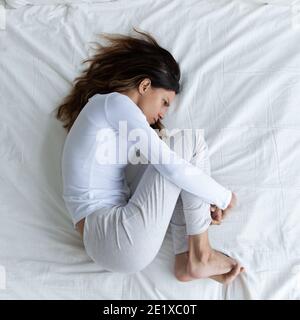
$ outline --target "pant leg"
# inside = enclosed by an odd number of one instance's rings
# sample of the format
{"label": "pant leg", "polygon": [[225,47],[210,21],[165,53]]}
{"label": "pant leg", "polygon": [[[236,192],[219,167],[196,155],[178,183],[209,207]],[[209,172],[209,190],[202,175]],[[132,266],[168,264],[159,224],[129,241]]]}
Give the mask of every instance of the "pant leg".
{"label": "pant leg", "polygon": [[[115,272],[128,273],[133,273],[144,269],[156,256],[162,244],[176,204],[181,190],[178,186],[174,184],[159,173],[152,164],[148,164],[137,186],[135,191],[125,206],[114,206],[111,208],[102,208],[86,217],[84,229],[84,245],[89,256],[97,263],[107,270]],[[191,160],[195,151],[194,136],[186,136],[184,146],[185,158]],[[181,134],[176,134],[175,139],[180,142],[182,138]]]}
{"label": "pant leg", "polygon": [[[181,253],[188,251],[188,235],[199,234],[207,230],[211,222],[210,208],[210,204],[204,202],[199,198],[188,192],[182,190],[178,199],[170,222],[170,226],[173,243],[173,250],[175,255]],[[190,162],[203,170],[206,174],[211,175],[211,170],[207,143],[205,142],[203,130],[197,130],[195,135],[196,143],[196,150],[191,161]]]}

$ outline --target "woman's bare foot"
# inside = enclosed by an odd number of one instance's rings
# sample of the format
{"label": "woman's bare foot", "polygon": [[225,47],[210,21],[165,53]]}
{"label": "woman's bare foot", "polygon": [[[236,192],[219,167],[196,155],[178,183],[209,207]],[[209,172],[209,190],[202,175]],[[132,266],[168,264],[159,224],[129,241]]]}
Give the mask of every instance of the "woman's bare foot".
{"label": "woman's bare foot", "polygon": [[206,278],[212,276],[225,274],[231,271],[238,265],[237,261],[214,249],[212,249],[200,258],[201,259],[189,256],[189,260],[187,264],[187,270],[190,275],[195,278]]}
{"label": "woman's bare foot", "polygon": [[194,278],[206,278],[212,276],[220,275],[228,273],[238,265],[238,262],[232,258],[218,251],[211,248],[208,237],[208,229],[206,231],[200,234],[193,235],[189,235],[189,254],[187,266],[187,270],[188,274]]}
{"label": "woman's bare foot", "polygon": [[[180,281],[187,282],[187,281],[196,280],[197,278],[191,276],[187,270],[187,266],[189,259],[189,252],[185,252],[180,254],[175,255],[175,264],[174,269],[176,278]],[[218,275],[213,275],[209,277],[211,279],[223,284],[228,284],[234,281],[237,276],[242,272],[244,271],[244,268],[239,265],[241,264],[237,264],[232,270],[227,273]]]}
{"label": "woman's bare foot", "polygon": [[188,256],[188,252],[183,252],[185,253],[182,253],[175,255],[175,262],[174,269],[175,277],[180,281],[190,281],[196,279],[189,274],[187,270]]}
{"label": "woman's bare foot", "polygon": [[245,271],[244,267],[241,267],[239,263],[229,272],[224,274],[212,276],[208,277],[223,284],[228,284],[234,281],[237,276],[241,273]]}

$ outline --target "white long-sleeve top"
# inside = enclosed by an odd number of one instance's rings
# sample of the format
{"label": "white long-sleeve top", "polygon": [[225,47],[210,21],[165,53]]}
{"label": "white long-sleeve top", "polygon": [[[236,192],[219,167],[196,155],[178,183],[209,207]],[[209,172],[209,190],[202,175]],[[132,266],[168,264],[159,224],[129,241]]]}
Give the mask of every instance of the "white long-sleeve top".
{"label": "white long-sleeve top", "polygon": [[[231,191],[219,184],[214,179],[173,151],[158,135],[148,122],[144,113],[128,96],[117,92],[113,92],[106,94],[97,94],[90,98],[76,119],[66,138],[63,150],[62,160],[63,198],[75,226],[78,221],[102,207],[118,205],[124,205],[129,201],[130,191],[125,178],[125,168],[138,154],[132,150],[139,150],[141,157],[149,161],[161,174],[179,187],[222,209],[226,208],[230,202],[232,195]],[[129,139],[130,135],[134,137],[141,135],[138,144],[135,139]],[[127,131],[120,130],[122,124],[126,124]]]}

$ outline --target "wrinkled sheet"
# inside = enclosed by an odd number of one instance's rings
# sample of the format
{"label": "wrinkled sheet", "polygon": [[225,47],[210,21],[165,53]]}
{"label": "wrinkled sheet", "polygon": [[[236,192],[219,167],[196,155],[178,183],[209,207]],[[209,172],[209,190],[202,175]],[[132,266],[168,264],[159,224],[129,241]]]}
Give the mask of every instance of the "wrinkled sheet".
{"label": "wrinkled sheet", "polygon": [[[247,4],[236,1],[207,1],[191,0],[127,1],[121,0],[117,2],[78,5],[28,6],[6,10],[6,29],[0,31],[0,264],[5,281],[0,288],[0,299],[300,299],[300,223],[300,115],[299,111],[300,91],[300,29],[293,21],[293,13],[289,7]],[[238,194],[238,204],[224,222],[208,229],[213,248],[223,251],[241,261],[248,271],[227,287],[209,279],[181,283],[173,275],[174,258],[169,228],[159,253],[148,267],[134,275],[113,274],[98,268],[86,254],[80,236],[73,228],[62,198],[62,185],[60,164],[63,145],[66,134],[61,124],[54,116],[54,110],[70,90],[72,82],[85,66],[81,62],[94,52],[89,41],[95,41],[98,33],[133,33],[132,27],[152,33],[162,46],[170,50],[180,64],[182,72],[182,92],[177,96],[163,123],[168,127],[203,128],[210,153],[212,177]]]}

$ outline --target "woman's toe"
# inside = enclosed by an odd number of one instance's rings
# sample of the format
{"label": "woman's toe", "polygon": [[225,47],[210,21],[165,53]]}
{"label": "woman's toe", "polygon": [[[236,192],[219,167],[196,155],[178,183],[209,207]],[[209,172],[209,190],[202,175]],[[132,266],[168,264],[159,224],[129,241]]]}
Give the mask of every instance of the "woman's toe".
{"label": "woman's toe", "polygon": [[233,282],[234,279],[238,276],[241,271],[241,266],[238,262],[232,269],[232,270],[225,274],[224,275],[224,284],[228,284],[232,282]]}

